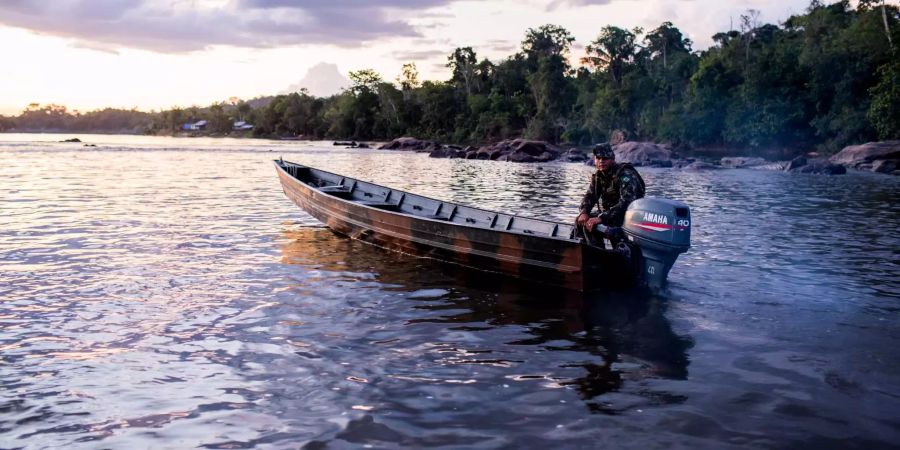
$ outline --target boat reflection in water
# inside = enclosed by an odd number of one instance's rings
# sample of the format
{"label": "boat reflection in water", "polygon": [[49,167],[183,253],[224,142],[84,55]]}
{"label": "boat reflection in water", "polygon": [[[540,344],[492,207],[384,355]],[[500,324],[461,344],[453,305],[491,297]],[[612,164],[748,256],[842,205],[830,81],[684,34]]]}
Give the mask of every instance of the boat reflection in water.
{"label": "boat reflection in water", "polygon": [[[688,352],[694,341],[676,334],[666,316],[666,299],[639,291],[595,293],[584,294],[558,288],[541,287],[430,260],[389,252],[333,233],[324,228],[305,228],[283,233],[282,263],[299,265],[298,271],[315,271],[315,278],[341,280],[341,289],[354,291],[356,297],[379,298],[388,295],[401,295],[401,302],[379,302],[383,324],[367,326],[396,328],[396,340],[420,340],[406,347],[427,349],[445,343],[451,335],[456,343],[435,353],[426,350],[399,363],[396,354],[385,352],[386,371],[405,371],[415,364],[419,377],[437,378],[426,371],[429,366],[441,373],[447,365],[468,365],[467,379],[488,383],[536,381],[547,387],[575,389],[591,411],[612,414],[629,408],[682,402],[686,398],[631,381],[654,379],[682,380],[688,376]],[[345,333],[346,339],[364,339],[370,334],[357,323],[352,333]],[[606,401],[603,394],[624,391],[629,395]],[[371,352],[386,351],[380,347],[371,346]],[[315,286],[329,286],[326,281]]]}

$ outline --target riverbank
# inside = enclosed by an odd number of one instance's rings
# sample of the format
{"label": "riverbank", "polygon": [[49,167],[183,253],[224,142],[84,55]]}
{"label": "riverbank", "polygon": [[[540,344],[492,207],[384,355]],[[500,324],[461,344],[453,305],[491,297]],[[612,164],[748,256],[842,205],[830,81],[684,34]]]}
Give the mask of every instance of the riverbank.
{"label": "riverbank", "polygon": [[[433,140],[404,137],[386,141],[382,140],[363,140],[348,138],[325,138],[274,134],[254,135],[252,131],[234,131],[227,133],[219,133],[203,130],[189,131],[143,132],[132,129],[110,130],[97,129],[85,130],[55,129],[12,129],[0,131],[0,134],[48,134],[64,136],[60,140],[76,138],[80,135],[121,135],[196,138],[225,138],[291,141],[305,141],[334,140],[336,146],[354,142],[359,144],[364,143],[373,147],[403,139],[414,139],[428,146],[459,150],[469,150],[501,145],[506,142],[516,141],[521,139],[504,140],[491,143],[487,142],[463,144],[443,144]],[[688,157],[710,160],[717,160],[723,157],[762,157],[770,161],[787,160],[806,153],[800,149],[778,148],[758,150],[721,146],[709,147],[680,147],[675,149],[675,153]],[[559,150],[559,154],[576,151],[586,155],[590,154],[590,146],[579,146],[565,143],[553,144],[542,141],[528,141],[538,142],[543,146],[551,145]],[[673,148],[666,144],[656,144],[668,148]],[[396,148],[404,150],[407,148]]]}
{"label": "riverbank", "polygon": [[[589,158],[592,146],[579,146],[568,144],[554,144],[544,141],[521,139],[512,139],[489,143],[471,145],[461,144],[443,144],[435,141],[410,137],[401,137],[390,141],[378,148],[382,149],[424,152],[430,153],[432,157],[449,158],[482,159],[522,162],[543,162],[560,158],[571,158],[570,161],[577,161]],[[809,153],[797,149],[773,148],[763,150],[721,146],[709,147],[676,147],[669,144],[637,141],[627,141],[616,145],[617,154],[632,163],[638,165],[654,165],[667,166],[664,161],[689,159],[708,161],[718,161],[724,158],[761,158],[767,161],[789,160]],[[518,158],[511,154],[518,152],[525,153],[535,158]],[[586,158],[578,158],[579,153]]]}
{"label": "riverbank", "polygon": [[[724,147],[674,150],[670,145],[656,143],[628,141],[619,143],[613,146],[618,161],[638,166],[661,167],[671,167],[692,170],[709,170],[729,168],[755,168],[803,173],[838,175],[846,173],[847,169],[867,170],[880,173],[900,175],[900,141],[873,142],[847,147],[829,158],[814,152],[800,154],[784,149],[773,149],[767,152],[751,152],[728,149]],[[401,137],[382,145],[378,149],[423,152],[434,158],[457,158],[517,162],[547,162],[557,160],[593,164],[593,158],[588,147],[572,147],[567,150],[547,142],[522,139],[507,140],[481,147],[450,145],[408,137]],[[772,156],[781,157],[775,160]]]}
{"label": "riverbank", "polygon": [[[807,173],[842,174],[851,169],[896,175],[900,175],[900,141],[871,142],[847,147],[831,156],[780,147],[765,149],[746,149],[720,146],[688,148],[650,142],[627,141],[614,146],[618,160],[638,166],[669,167],[690,170],[709,170],[735,168],[749,168]],[[423,152],[434,158],[452,158],[534,163],[558,161],[593,164],[590,146],[561,146],[542,141],[519,139],[506,140],[484,145],[456,145],[402,136],[388,142],[373,141],[340,140],[330,141],[333,145],[348,148],[376,148],[389,150]],[[58,130],[43,130],[39,132],[14,133],[6,130],[0,134],[40,135],[58,137],[55,141],[75,143],[92,148],[97,144],[79,136],[99,135],[148,136],[199,139],[238,139],[280,141],[317,141],[303,136],[277,135],[255,136],[250,132],[213,133],[202,131],[185,131],[149,134],[133,133],[117,133],[106,131],[74,132]]]}

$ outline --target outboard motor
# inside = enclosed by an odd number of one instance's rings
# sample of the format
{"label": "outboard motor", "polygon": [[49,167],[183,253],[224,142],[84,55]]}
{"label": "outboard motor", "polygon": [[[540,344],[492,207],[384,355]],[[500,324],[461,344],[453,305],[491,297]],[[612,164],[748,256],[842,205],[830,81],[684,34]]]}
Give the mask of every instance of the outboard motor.
{"label": "outboard motor", "polygon": [[690,249],[690,229],[691,223],[690,208],[682,202],[659,198],[642,198],[632,202],[626,212],[624,224],[622,228],[628,241],[640,249],[640,256],[637,266],[639,278],[652,288],[659,288],[665,283],[668,273],[678,256]]}

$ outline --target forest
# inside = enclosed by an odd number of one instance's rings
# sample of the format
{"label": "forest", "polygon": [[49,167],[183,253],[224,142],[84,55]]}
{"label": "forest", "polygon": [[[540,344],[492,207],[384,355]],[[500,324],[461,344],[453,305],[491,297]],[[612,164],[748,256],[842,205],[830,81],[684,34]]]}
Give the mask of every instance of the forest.
{"label": "forest", "polygon": [[300,92],[251,101],[235,99],[203,107],[177,108],[155,112],[108,109],[81,114],[57,105],[31,105],[17,117],[0,117],[0,130],[32,131],[37,130],[95,131],[173,134],[186,122],[208,120],[208,133],[229,133],[234,120],[246,120],[254,125],[253,137],[291,136],[309,139],[384,140],[406,135],[458,144],[481,143],[521,137],[569,145],[583,145],[606,140],[613,130],[623,130],[629,139],[668,143],[683,149],[735,148],[748,154],[789,153],[815,150],[830,154],[849,144],[900,138],[900,12],[897,7],[873,0],[860,0],[854,8],[848,0],[827,4],[813,0],[803,14],[792,16],[779,25],[759,23],[759,11],[749,10],[741,16],[736,29],[714,34],[712,47],[699,52],[676,26],[668,21],[651,30],[602,27],[576,64],[571,63],[574,38],[564,27],[549,24],[528,30],[517,53],[497,62],[481,58],[472,47],[455,48],[446,59],[451,75],[447,81],[420,81],[415,63],[404,64],[395,79],[387,80],[370,68],[350,72],[351,87],[332,97],[319,98]]}

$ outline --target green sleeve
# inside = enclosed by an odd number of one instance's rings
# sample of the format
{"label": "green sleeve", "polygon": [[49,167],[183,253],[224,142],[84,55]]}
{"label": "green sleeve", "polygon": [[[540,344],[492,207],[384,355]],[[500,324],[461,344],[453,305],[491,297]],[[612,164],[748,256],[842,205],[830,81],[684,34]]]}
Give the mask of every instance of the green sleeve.
{"label": "green sleeve", "polygon": [[595,190],[596,176],[592,176],[589,186],[587,190],[584,195],[579,208],[580,213],[589,214],[592,209],[598,203],[598,199],[595,196]]}

